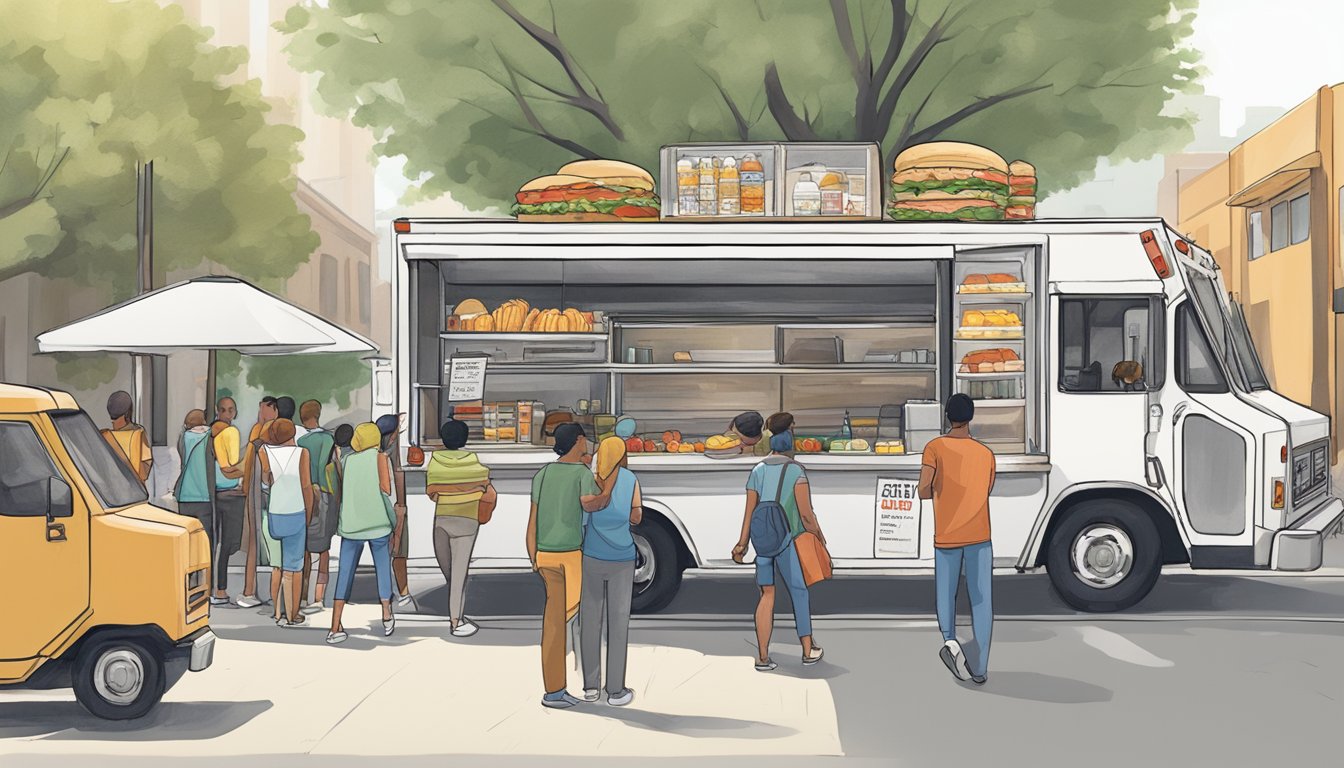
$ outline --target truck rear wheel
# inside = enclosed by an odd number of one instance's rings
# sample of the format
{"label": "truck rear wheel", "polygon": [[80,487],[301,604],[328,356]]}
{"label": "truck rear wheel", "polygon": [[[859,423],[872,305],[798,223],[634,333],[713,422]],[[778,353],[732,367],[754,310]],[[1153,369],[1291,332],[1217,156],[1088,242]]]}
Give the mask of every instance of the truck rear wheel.
{"label": "truck rear wheel", "polygon": [[81,651],[75,663],[73,685],[76,698],[84,708],[97,717],[112,720],[127,720],[141,717],[150,711],[160,700],[165,690],[164,666],[161,656],[139,640],[114,638],[103,640],[94,640]]}
{"label": "truck rear wheel", "polygon": [[1138,603],[1151,591],[1160,573],[1162,548],[1159,534],[1150,517],[1141,509],[1125,501],[1099,499],[1086,502],[1071,510],[1052,535],[1047,554],[1047,569],[1054,589],[1065,602],[1076,610],[1092,612],[1112,612],[1124,610]]}
{"label": "truck rear wheel", "polygon": [[679,589],[682,578],[682,569],[679,561],[676,543],[667,527],[659,520],[647,518],[634,528],[633,535],[636,548],[636,568],[632,606],[633,613],[650,613],[662,610],[673,600]]}

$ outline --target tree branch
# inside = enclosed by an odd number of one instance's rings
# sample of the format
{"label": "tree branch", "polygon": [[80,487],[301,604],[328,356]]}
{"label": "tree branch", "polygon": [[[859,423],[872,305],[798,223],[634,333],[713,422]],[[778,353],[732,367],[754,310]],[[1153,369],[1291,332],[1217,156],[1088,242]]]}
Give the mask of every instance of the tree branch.
{"label": "tree branch", "polygon": [[953,126],[987,109],[1015,98],[1048,89],[1052,85],[1048,84],[1024,86],[989,97],[979,98],[973,103],[913,134],[910,140],[912,144],[922,143],[936,139]]}
{"label": "tree branch", "polygon": [[737,129],[738,139],[742,141],[748,141],[750,125],[736,103],[726,91],[717,77],[702,66],[700,68],[715,86],[732,116]]}
{"label": "tree branch", "polygon": [[902,67],[894,82],[882,99],[877,116],[878,124],[884,128],[889,126],[901,95],[932,52],[937,46],[952,39],[943,35],[966,11],[965,7],[950,19],[947,17],[951,7],[944,9],[938,20],[933,24]]}
{"label": "tree branch", "polygon": [[[507,0],[493,0],[494,4],[549,53],[559,64],[577,92],[570,96],[570,104],[592,115],[619,141],[625,141],[624,132],[612,117],[609,106],[600,97],[600,91],[592,80],[593,92],[589,91],[581,80],[582,69],[561,41],[554,29],[549,30],[535,23],[519,11]],[[554,8],[552,4],[552,16],[554,25]]]}
{"label": "tree branch", "polygon": [[501,54],[500,59],[509,77],[511,86],[509,90],[525,119],[535,135],[572,152],[581,157],[588,159],[598,158],[598,154],[571,140],[559,137],[546,130],[519,87],[516,71]]}
{"label": "tree branch", "polygon": [[880,84],[885,83],[901,54],[908,37],[912,15],[909,11],[905,0],[891,0],[892,20],[892,28],[886,51],[873,74],[873,81]]}
{"label": "tree branch", "polygon": [[765,69],[764,84],[767,100],[767,104],[772,115],[783,131],[789,141],[814,141],[818,138],[811,125],[798,116],[784,91],[775,62],[771,62]]}

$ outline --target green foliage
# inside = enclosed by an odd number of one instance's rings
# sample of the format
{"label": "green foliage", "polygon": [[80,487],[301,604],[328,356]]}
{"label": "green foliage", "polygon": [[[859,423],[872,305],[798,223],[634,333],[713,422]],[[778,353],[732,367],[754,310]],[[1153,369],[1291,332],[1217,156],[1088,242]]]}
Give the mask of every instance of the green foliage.
{"label": "green foliage", "polygon": [[119,369],[118,355],[106,353],[54,353],[56,376],[63,385],[77,391],[90,391],[110,382],[117,376]]}
{"label": "green foliage", "polygon": [[319,75],[318,91],[330,109],[376,131],[382,156],[407,156],[406,175],[419,183],[412,196],[433,197],[446,192],[469,207],[507,206],[520,183],[579,157],[615,157],[655,170],[660,145],[697,140],[859,140],[880,142],[889,162],[905,145],[940,139],[972,141],[1037,164],[1043,193],[1073,186],[1090,175],[1099,156],[1141,159],[1189,141],[1188,118],[1159,114],[1173,93],[1197,91],[1198,54],[1187,45],[1196,0],[1020,0],[1016,2],[848,0],[800,3],[787,0],[644,2],[610,0],[564,3],[535,0],[397,0],[331,0],[327,8],[294,8],[278,27],[293,36],[288,49],[297,67]]}
{"label": "green foliage", "polygon": [[144,0],[111,3],[98,0],[0,0],[0,155],[6,159],[0,171],[0,279],[26,271],[108,285],[122,296],[135,286],[135,164],[155,161],[155,265],[158,273],[197,266],[207,260],[263,283],[290,276],[317,246],[318,239],[293,199],[300,130],[268,123],[258,82],[236,80],[247,54],[241,48],[212,48],[203,31],[183,21],[182,9]]}
{"label": "green foliage", "polygon": [[248,356],[245,362],[245,377],[248,385],[274,395],[289,395],[299,402],[308,399],[315,399],[321,402],[334,402],[341,410],[350,407],[351,394],[367,384],[370,376],[368,365],[362,361],[362,353],[273,356]]}

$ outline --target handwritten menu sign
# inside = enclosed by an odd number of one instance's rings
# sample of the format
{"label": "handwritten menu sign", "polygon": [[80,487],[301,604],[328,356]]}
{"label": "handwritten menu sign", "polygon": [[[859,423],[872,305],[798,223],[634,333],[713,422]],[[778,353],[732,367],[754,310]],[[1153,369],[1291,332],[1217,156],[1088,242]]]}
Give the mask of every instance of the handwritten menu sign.
{"label": "handwritten menu sign", "polygon": [[890,558],[918,558],[920,554],[921,501],[918,496],[918,482],[913,480],[898,480],[878,479],[875,500],[875,556]]}
{"label": "handwritten menu sign", "polygon": [[488,357],[452,357],[450,365],[448,389],[449,402],[474,401],[483,399],[484,395],[486,370]]}

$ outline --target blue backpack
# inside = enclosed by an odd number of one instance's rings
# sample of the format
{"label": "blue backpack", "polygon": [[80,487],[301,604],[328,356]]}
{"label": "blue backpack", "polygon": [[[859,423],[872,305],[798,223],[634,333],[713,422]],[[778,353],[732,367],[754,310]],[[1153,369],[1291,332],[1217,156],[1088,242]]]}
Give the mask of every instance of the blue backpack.
{"label": "blue backpack", "polygon": [[775,557],[784,551],[792,540],[791,531],[787,516],[781,501],[783,493],[784,483],[790,465],[785,463],[781,468],[779,482],[773,499],[769,500],[761,498],[753,509],[749,527],[749,538],[758,557]]}

